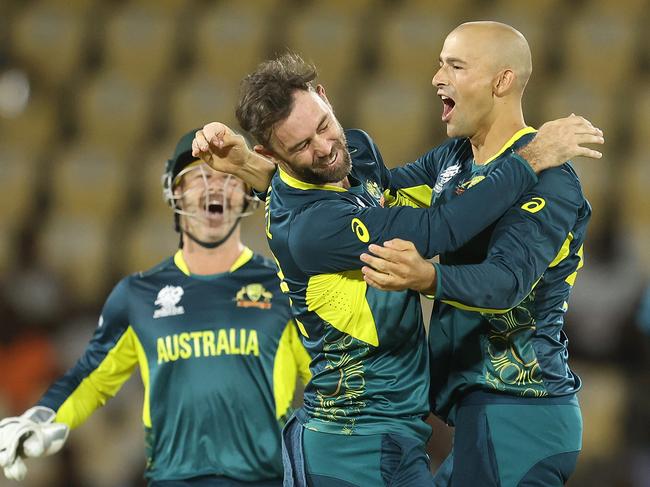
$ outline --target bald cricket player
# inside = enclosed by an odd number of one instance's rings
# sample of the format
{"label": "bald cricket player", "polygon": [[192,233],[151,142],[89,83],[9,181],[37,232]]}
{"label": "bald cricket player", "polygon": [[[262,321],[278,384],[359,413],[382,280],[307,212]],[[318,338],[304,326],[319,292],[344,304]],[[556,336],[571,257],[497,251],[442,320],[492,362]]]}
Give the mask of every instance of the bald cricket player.
{"label": "bald cricket player", "polygon": [[[411,242],[395,239],[380,246],[372,244],[362,258],[367,265],[362,269],[366,283],[383,290],[414,289],[435,297],[429,336],[432,411],[455,428],[453,450],[434,477],[437,486],[563,486],[575,468],[582,441],[582,418],[576,394],[582,383],[568,365],[568,340],[562,329],[570,293],[583,262],[583,243],[591,210],[572,166],[568,163],[540,173],[538,182],[496,222],[459,249],[441,254],[439,263],[424,261]],[[428,187],[431,206],[446,205],[483,180],[493,160],[503,153],[518,151],[525,157],[536,131],[525,123],[522,111],[522,96],[532,70],[530,49],[523,35],[508,25],[494,22],[473,22],[460,25],[447,36],[440,57],[440,67],[432,81],[443,104],[442,118],[450,139],[416,161],[425,177],[399,190],[408,193]],[[604,143],[600,130],[577,132],[578,144]],[[577,154],[599,159],[599,152],[582,147]]]}

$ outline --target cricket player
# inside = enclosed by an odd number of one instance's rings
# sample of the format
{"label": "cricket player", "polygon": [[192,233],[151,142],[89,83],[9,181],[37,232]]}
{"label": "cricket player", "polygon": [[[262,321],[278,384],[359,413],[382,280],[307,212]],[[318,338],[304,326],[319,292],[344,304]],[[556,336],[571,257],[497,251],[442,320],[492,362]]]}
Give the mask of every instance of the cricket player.
{"label": "cricket player", "polygon": [[291,412],[297,375],[305,384],[309,379],[309,357],[300,342],[290,312],[288,297],[280,291],[275,265],[250,250],[240,241],[240,219],[250,213],[255,202],[241,180],[210,168],[190,154],[195,129],[181,138],[163,176],[164,196],[174,212],[176,228],[181,234],[181,249],[149,271],[132,274],[119,282],[105,303],[94,335],[78,364],[49,388],[37,405],[19,417],[4,419],[0,424],[0,463],[7,477],[20,480],[27,472],[23,458],[55,453],[63,446],[69,431],[80,425],[99,407],[116,394],[138,365],[144,386],[143,420],[145,433],[147,463],[144,473],[151,487],[272,486],[282,485],[281,429]]}
{"label": "cricket player", "polygon": [[[576,394],[582,382],[568,365],[568,340],[562,329],[570,293],[583,262],[583,244],[591,211],[573,167],[568,163],[541,173],[538,181],[496,222],[460,248],[440,254],[440,263],[432,264],[422,259],[416,249],[417,243],[400,240],[388,241],[382,246],[373,245],[361,259],[369,265],[362,270],[368,283],[383,290],[415,289],[435,297],[429,336],[432,410],[455,428],[453,451],[437,473],[435,486],[562,486],[574,470],[581,446],[582,422]],[[525,124],[520,102],[532,69],[530,49],[523,35],[508,25],[492,22],[475,22],[459,25],[446,39],[440,55],[440,68],[432,79],[443,106],[442,118],[450,139],[415,162],[427,176],[415,183],[422,196],[427,177],[430,207],[444,206],[461,198],[490,173],[490,167],[502,153],[520,149],[535,136],[535,130]],[[603,143],[602,134],[578,133],[582,143]],[[454,160],[439,156],[444,151],[456,154]],[[599,156],[587,148],[576,155]]]}

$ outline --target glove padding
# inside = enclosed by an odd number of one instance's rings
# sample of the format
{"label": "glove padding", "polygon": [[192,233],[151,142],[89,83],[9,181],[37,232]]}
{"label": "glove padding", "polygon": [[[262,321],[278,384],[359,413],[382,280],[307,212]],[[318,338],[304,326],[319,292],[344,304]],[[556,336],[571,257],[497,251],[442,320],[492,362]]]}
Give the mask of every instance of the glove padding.
{"label": "glove padding", "polygon": [[69,432],[68,426],[62,423],[54,423],[56,413],[52,410],[42,406],[37,406],[30,409],[20,416],[7,418],[0,421],[0,465],[3,469],[6,477],[13,480],[22,480],[28,471],[23,459],[27,457],[37,457],[50,455],[56,453],[63,447]]}

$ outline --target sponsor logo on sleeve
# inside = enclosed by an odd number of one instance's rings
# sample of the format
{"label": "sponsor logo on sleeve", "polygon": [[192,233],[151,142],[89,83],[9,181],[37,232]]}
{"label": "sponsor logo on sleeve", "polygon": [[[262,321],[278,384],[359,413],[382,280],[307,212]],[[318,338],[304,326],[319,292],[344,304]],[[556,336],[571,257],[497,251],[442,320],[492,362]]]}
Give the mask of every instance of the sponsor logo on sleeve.
{"label": "sponsor logo on sleeve", "polygon": [[545,207],[546,203],[544,199],[540,197],[534,197],[528,202],[527,202],[521,206],[522,209],[530,213],[537,213]]}
{"label": "sponsor logo on sleeve", "polygon": [[433,190],[435,194],[439,194],[444,188],[449,181],[460,172],[460,165],[456,164],[448,167],[443,171],[439,175]]}
{"label": "sponsor logo on sleeve", "polygon": [[361,242],[366,243],[370,241],[370,236],[367,228],[362,221],[358,218],[354,218],[351,222],[351,226],[352,230]]}

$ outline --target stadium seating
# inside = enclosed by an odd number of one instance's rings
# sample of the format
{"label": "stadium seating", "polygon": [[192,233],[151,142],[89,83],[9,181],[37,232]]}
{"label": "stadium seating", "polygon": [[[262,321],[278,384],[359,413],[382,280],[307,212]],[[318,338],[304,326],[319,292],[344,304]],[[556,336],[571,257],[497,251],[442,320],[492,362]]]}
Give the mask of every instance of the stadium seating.
{"label": "stadium seating", "polygon": [[0,220],[2,227],[1,235],[2,239],[0,254],[0,260],[4,261],[2,256],[11,255],[13,240],[17,233],[24,225],[29,223],[28,217],[32,216],[32,212],[36,209],[38,186],[42,173],[39,169],[39,163],[34,154],[26,154],[22,147],[0,145],[0,193],[6,203],[0,206]]}
{"label": "stadium seating", "polygon": [[46,97],[37,91],[31,97],[24,111],[11,118],[0,117],[0,128],[1,140],[20,150],[27,152],[31,155],[40,154],[44,151],[50,152],[56,148],[55,139],[58,134],[57,104],[53,100]]}
{"label": "stadium seating", "polygon": [[178,137],[192,128],[201,126],[210,121],[217,119],[231,125],[236,128],[236,120],[234,112],[237,100],[238,88],[237,82],[206,73],[200,68],[179,78],[173,91],[170,95],[170,105],[168,115],[169,132],[173,138]]}
{"label": "stadium seating", "polygon": [[88,141],[82,140],[63,153],[58,163],[53,165],[51,181],[52,187],[52,196],[51,205],[54,211],[67,215],[95,217],[100,221],[111,222],[120,210],[124,211],[128,196],[124,191],[129,189],[130,176],[131,172],[119,154],[110,150],[107,146],[101,146]]}
{"label": "stadium seating", "polygon": [[130,81],[148,88],[153,85],[169,72],[174,53],[175,29],[174,18],[165,12],[149,8],[143,5],[133,4],[127,4],[107,21],[104,43],[105,60],[109,69],[113,69]]}
{"label": "stadium seating", "polygon": [[261,61],[267,56],[269,36],[274,34],[274,24],[268,21],[268,17],[277,2],[265,0],[261,2],[228,1],[217,3],[202,13],[187,34],[193,41],[191,52],[198,70],[207,76],[223,79],[236,84]]}
{"label": "stadium seating", "polygon": [[25,9],[11,25],[12,29],[11,38],[14,54],[21,64],[41,80],[50,85],[58,85],[73,78],[84,54],[87,13],[87,9],[83,2],[71,2],[70,7],[61,8],[57,3],[43,1],[34,3]]}
{"label": "stadium seating", "polygon": [[298,53],[304,58],[314,63],[318,67],[319,76],[317,81],[325,86],[333,102],[343,110],[347,107],[352,81],[359,77],[361,58],[360,58],[362,42],[361,16],[353,12],[343,16],[339,12],[335,6],[325,6],[321,4],[313,4],[313,6],[300,11],[293,17],[286,33],[286,45],[292,50]]}
{"label": "stadium seating", "polygon": [[87,305],[95,303],[99,295],[106,292],[108,275],[109,250],[113,245],[116,236],[110,234],[108,224],[90,215],[76,217],[67,213],[52,213],[45,223],[37,240],[38,264],[61,277],[66,292],[72,300],[80,305]]}
{"label": "stadium seating", "polygon": [[574,17],[573,22],[567,26],[564,42],[564,64],[566,72],[573,78],[583,80],[585,84],[596,87],[604,94],[611,94],[621,88],[622,84],[628,81],[629,73],[633,72],[636,56],[637,31],[629,28],[634,19],[631,13],[621,9],[603,11],[595,8],[588,8],[579,16]]}
{"label": "stadium seating", "polygon": [[166,214],[161,212],[153,213],[142,213],[137,219],[133,221],[125,236],[122,247],[123,251],[118,262],[119,271],[123,274],[127,274],[148,269],[167,257],[173,254],[178,247],[179,237],[174,231],[172,213],[170,209]]}
{"label": "stadium seating", "polygon": [[149,129],[152,104],[152,93],[148,87],[135,83],[118,70],[101,70],[86,86],[82,87],[78,100],[77,111],[78,109],[77,122],[79,133],[91,143],[102,145],[110,144],[113,149],[126,152],[132,149],[135,143],[140,142]]}
{"label": "stadium seating", "polygon": [[432,136],[432,119],[441,113],[441,105],[433,90],[429,84],[410,83],[402,79],[386,78],[379,78],[368,82],[359,100],[357,124],[370,134],[378,145],[387,166],[394,167],[414,159],[441,140]]}
{"label": "stadium seating", "polygon": [[[90,211],[104,227],[119,218],[128,229],[143,221],[168,221],[169,213],[160,196],[159,176],[178,135],[217,117],[235,126],[234,110],[239,80],[261,60],[288,47],[316,62],[329,96],[345,126],[362,127],[372,134],[390,166],[409,160],[444,139],[444,126],[439,122],[440,106],[430,85],[444,37],[459,22],[481,18],[510,22],[525,34],[533,50],[534,73],[525,100],[527,121],[533,125],[574,112],[586,115],[607,132],[606,159],[597,165],[576,161],[588,195],[596,208],[607,205],[613,191],[609,179],[621,171],[625,221],[647,224],[637,199],[642,197],[643,165],[629,161],[649,150],[650,108],[648,33],[642,28],[648,16],[645,0],[586,0],[570,6],[558,0],[525,3],[515,0],[432,2],[428,0],[343,0],[295,2],[276,0],[202,2],[197,0],[36,0],[29,2],[10,0],[2,3],[8,43],[2,47],[10,66],[25,69],[33,90],[26,110],[13,118],[0,118],[0,168],[6,176],[2,186],[15,202],[15,211],[6,212],[5,227],[23,227],[33,202],[28,188],[44,189],[48,212],[77,219]],[[44,163],[52,175],[40,186],[30,169]],[[3,248],[17,245],[11,230]],[[263,240],[254,233],[250,236],[265,248]],[[114,198],[116,183],[124,194]],[[169,228],[162,224],[158,227],[167,236]],[[597,211],[592,225],[599,225]],[[35,231],[39,241],[45,232]],[[26,150],[26,158],[15,155]]]}

